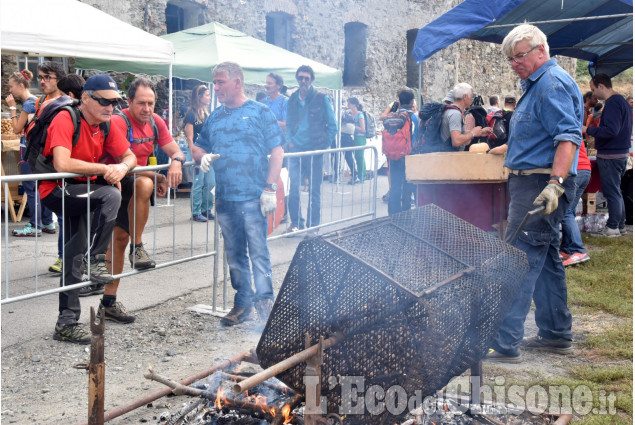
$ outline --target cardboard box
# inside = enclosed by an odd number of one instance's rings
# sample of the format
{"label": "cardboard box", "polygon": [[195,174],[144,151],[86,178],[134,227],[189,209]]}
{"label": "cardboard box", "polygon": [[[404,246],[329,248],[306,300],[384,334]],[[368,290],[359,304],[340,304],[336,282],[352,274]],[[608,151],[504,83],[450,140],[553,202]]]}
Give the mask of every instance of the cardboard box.
{"label": "cardboard box", "polygon": [[594,193],[583,193],[582,198],[583,214],[592,214],[596,212],[596,194]]}
{"label": "cardboard box", "polygon": [[508,171],[504,166],[504,156],[472,152],[441,152],[406,156],[406,180],[412,183],[487,183],[507,181]]}

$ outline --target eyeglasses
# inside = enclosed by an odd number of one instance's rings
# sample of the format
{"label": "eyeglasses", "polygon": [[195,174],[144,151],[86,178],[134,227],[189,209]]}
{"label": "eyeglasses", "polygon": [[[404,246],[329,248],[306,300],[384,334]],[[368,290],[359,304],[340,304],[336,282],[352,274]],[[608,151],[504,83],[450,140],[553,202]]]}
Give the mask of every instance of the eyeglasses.
{"label": "eyeglasses", "polygon": [[96,101],[102,106],[113,106],[113,107],[118,105],[118,99],[111,100],[100,97],[97,97],[93,95],[90,95],[91,98]]}
{"label": "eyeglasses", "polygon": [[298,82],[305,81],[310,81],[311,79],[310,77],[306,76],[300,76],[296,77],[296,78]]}
{"label": "eyeglasses", "polygon": [[40,74],[37,78],[38,81],[50,81],[52,79],[56,79],[56,76],[50,75],[46,75],[40,76]]}
{"label": "eyeglasses", "polygon": [[507,57],[506,59],[509,64],[513,62],[518,64],[522,62],[527,55],[539,47],[541,45],[537,45],[532,48],[528,51],[524,53],[518,54],[512,57]]}

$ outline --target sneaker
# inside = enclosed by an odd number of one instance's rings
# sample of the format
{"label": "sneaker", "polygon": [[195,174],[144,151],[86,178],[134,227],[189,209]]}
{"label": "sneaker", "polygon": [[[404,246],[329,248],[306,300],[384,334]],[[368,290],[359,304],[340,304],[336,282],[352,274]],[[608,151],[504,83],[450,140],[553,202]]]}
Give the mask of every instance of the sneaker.
{"label": "sneaker", "polygon": [[37,232],[37,236],[41,235],[42,231],[41,229],[37,229],[32,226],[30,222],[20,229],[15,229],[12,231],[12,235],[18,237],[22,237],[35,236]]}
{"label": "sneaker", "polygon": [[230,312],[225,316],[221,320],[221,324],[227,326],[231,326],[248,321],[252,321],[256,319],[254,307],[242,308],[234,306]]}
{"label": "sneaker", "polygon": [[121,302],[117,301],[110,307],[105,307],[100,303],[99,308],[97,314],[100,317],[102,309],[104,312],[104,316],[106,320],[112,320],[117,322],[126,324],[133,323],[137,318],[133,315],[128,313],[126,309]]}
{"label": "sneaker", "polygon": [[141,270],[149,269],[155,267],[156,265],[155,261],[149,256],[147,252],[141,243],[141,246],[134,247],[134,253],[132,250],[132,246],[129,254],[129,258],[131,265],[134,269]]}
{"label": "sneaker", "polygon": [[570,255],[567,259],[562,262],[565,267],[570,266],[591,260],[588,254],[584,253],[575,253]]}
{"label": "sneaker", "polygon": [[56,234],[56,226],[54,222],[47,225],[44,225],[41,230],[46,233],[51,234]]}
{"label": "sneaker", "polygon": [[560,251],[559,254],[559,258],[563,261],[567,260],[571,254],[568,254],[562,251]]}
{"label": "sneaker", "polygon": [[91,342],[91,338],[85,330],[78,324],[68,325],[61,327],[56,326],[53,338],[54,340],[63,341],[79,344],[88,344]]}
{"label": "sneaker", "polygon": [[520,363],[521,359],[520,354],[514,356],[506,355],[495,350],[490,348],[488,353],[484,359],[486,361],[494,363],[503,363],[516,364]]}
{"label": "sneaker", "polygon": [[273,301],[269,299],[265,299],[258,301],[255,305],[256,310],[258,314],[260,322],[266,323],[271,312],[273,305]]}
{"label": "sneaker", "polygon": [[603,229],[598,232],[595,233],[591,233],[591,236],[604,237],[619,237],[621,236],[621,232],[617,229],[613,229],[608,227],[604,227]]}
{"label": "sneaker", "polygon": [[619,231],[621,235],[627,235],[628,233],[626,228],[624,227],[625,228],[620,228]]}
{"label": "sneaker", "polygon": [[525,350],[530,350],[544,351],[559,354],[569,354],[573,352],[572,344],[570,340],[560,338],[556,339],[548,339],[538,336],[535,337],[523,339],[521,345]]}
{"label": "sneaker", "polygon": [[299,231],[300,230],[299,227],[292,225],[291,225],[286,229],[285,233],[294,233]]}
{"label": "sneaker", "polygon": [[201,214],[209,220],[214,220],[215,218],[215,217],[214,213],[210,210],[203,214]]}
{"label": "sneaker", "polygon": [[111,284],[114,280],[112,275],[108,269],[105,263],[105,254],[98,254],[91,257],[90,264],[90,280],[96,284]]}
{"label": "sneaker", "polygon": [[195,214],[197,215],[193,215],[192,220],[199,222],[206,222],[207,220],[207,219],[204,215],[200,214]]}
{"label": "sneaker", "polygon": [[104,292],[104,284],[93,284],[95,285],[90,285],[80,288],[78,295],[80,297],[87,297],[87,296],[103,294]]}
{"label": "sneaker", "polygon": [[63,259],[61,258],[59,258],[47,269],[51,272],[58,273],[62,273],[63,265]]}

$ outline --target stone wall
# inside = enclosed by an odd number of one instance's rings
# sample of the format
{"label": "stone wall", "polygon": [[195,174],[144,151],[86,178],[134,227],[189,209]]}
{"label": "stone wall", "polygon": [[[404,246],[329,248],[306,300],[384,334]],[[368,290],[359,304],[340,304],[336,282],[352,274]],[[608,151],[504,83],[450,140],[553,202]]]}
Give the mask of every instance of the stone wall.
{"label": "stone wall", "polygon": [[[187,10],[189,15],[188,22],[203,22],[217,21],[260,39],[266,39],[266,15],[270,12],[285,12],[293,17],[292,51],[339,69],[344,68],[344,25],[349,22],[360,22],[368,26],[367,37],[367,61],[365,69],[365,85],[358,87],[345,87],[342,98],[357,96],[366,109],[377,115],[395,98],[397,90],[406,83],[407,31],[420,28],[459,3],[459,0],[318,0],[171,0],[172,3]],[[422,64],[422,96],[424,100],[440,100],[457,82],[468,82],[485,99],[491,95],[520,95],[519,80],[504,60],[499,45],[468,40],[462,40],[436,53]],[[87,3],[117,18],[157,35],[166,34],[165,10],[168,0],[83,0]],[[3,94],[6,89],[5,77],[11,68],[11,58],[2,57]],[[572,75],[575,69],[575,60],[566,58],[560,61]],[[184,94],[178,94],[179,103],[188,98]],[[250,88],[247,94],[255,94],[258,88]],[[286,84],[293,89],[295,81]]]}

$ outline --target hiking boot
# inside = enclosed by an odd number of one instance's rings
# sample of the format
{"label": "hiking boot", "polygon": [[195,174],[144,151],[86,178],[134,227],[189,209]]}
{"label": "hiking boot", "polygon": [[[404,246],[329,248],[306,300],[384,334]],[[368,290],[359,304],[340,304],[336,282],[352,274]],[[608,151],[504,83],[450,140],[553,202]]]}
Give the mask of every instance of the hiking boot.
{"label": "hiking boot", "polygon": [[221,324],[227,326],[231,326],[248,321],[252,321],[257,319],[256,318],[254,307],[242,308],[234,306],[230,312],[225,316],[221,320]]}
{"label": "hiking boot", "polygon": [[132,323],[137,319],[134,315],[128,313],[126,309],[121,302],[117,301],[110,307],[106,307],[100,302],[99,308],[97,314],[99,318],[103,309],[105,319],[127,324]]}
{"label": "hiking boot", "polygon": [[604,237],[619,237],[621,236],[621,232],[617,229],[613,229],[608,227],[604,227],[603,229],[597,232],[593,233],[591,233],[591,236]]}
{"label": "hiking boot", "polygon": [[51,272],[58,273],[62,273],[63,267],[63,259],[61,258],[59,258],[47,269]]}
{"label": "hiking boot", "polygon": [[259,301],[255,304],[255,308],[258,314],[259,319],[262,323],[266,323],[271,312],[273,305],[273,301],[269,299],[264,299]]}
{"label": "hiking boot", "polygon": [[629,234],[628,233],[627,229],[624,227],[625,228],[620,228],[619,231],[622,236],[625,235]]}
{"label": "hiking boot", "polygon": [[63,341],[79,344],[88,344],[91,342],[91,338],[89,334],[82,328],[80,324],[75,324],[71,325],[68,325],[61,327],[56,326],[53,338],[54,340]]}
{"label": "hiking boot", "polygon": [[54,222],[47,225],[44,225],[41,230],[46,233],[51,234],[56,234],[56,226]]}
{"label": "hiking boot", "polygon": [[132,268],[139,270],[143,270],[156,267],[155,261],[149,256],[142,244],[140,246],[134,247],[134,253],[132,250],[132,246],[129,254],[129,258]]}
{"label": "hiking boot", "polygon": [[202,214],[204,216],[209,220],[214,220],[215,218],[215,217],[214,213],[210,210]]}
{"label": "hiking boot", "polygon": [[568,354],[573,353],[573,350],[571,341],[562,338],[554,339],[547,339],[540,336],[522,339],[521,347],[527,350],[531,350],[544,351],[559,354]]}
{"label": "hiking boot", "polygon": [[24,237],[35,236],[37,232],[37,236],[41,235],[42,231],[41,229],[37,229],[32,226],[30,222],[20,229],[15,229],[12,231],[12,235],[18,237]]}
{"label": "hiking boot", "polygon": [[195,214],[197,215],[193,215],[192,220],[199,222],[206,222],[207,220],[207,219],[204,215],[200,214]]}
{"label": "hiking boot", "polygon": [[483,360],[488,362],[497,363],[501,363],[516,364],[520,363],[521,359],[520,354],[514,356],[508,355],[498,352],[495,350],[490,348],[488,353]]}
{"label": "hiking boot", "polygon": [[93,284],[95,285],[90,285],[80,288],[78,295],[80,297],[85,297],[87,296],[103,294],[104,292],[104,284]]}
{"label": "hiking boot", "polygon": [[566,266],[565,267],[574,265],[590,260],[590,258],[588,254],[584,253],[573,253],[565,260],[563,262],[563,266]]}
{"label": "hiking boot", "polygon": [[[114,281],[113,277],[107,267],[105,263],[105,254],[98,254],[91,257],[90,262],[90,280],[96,284],[109,284]],[[83,275],[87,275],[87,270],[85,267]]]}

